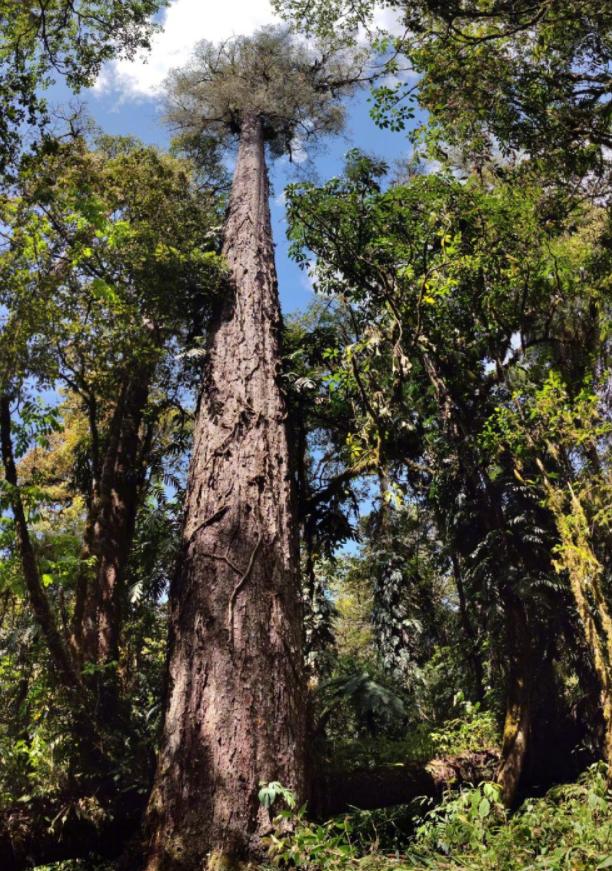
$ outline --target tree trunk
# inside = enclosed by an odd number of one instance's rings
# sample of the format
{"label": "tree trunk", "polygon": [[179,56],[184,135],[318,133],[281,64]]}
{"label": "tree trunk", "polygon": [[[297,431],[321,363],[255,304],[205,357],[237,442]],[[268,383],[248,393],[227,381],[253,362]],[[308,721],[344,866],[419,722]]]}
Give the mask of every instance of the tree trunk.
{"label": "tree trunk", "polygon": [[82,561],[95,556],[95,566],[91,577],[85,566],[77,590],[74,627],[74,644],[81,662],[106,663],[118,661],[122,617],[121,598],[124,575],[132,544],[142,481],[140,452],[141,444],[140,429],[148,398],[153,363],[145,361],[126,376],[112,419],[107,446],[99,482],[94,492]]}
{"label": "tree trunk", "polygon": [[30,535],[26,515],[19,488],[17,470],[12,447],[10,401],[6,395],[0,399],[0,440],[6,481],[11,488],[10,501],[15,523],[18,548],[21,560],[24,582],[35,619],[46,641],[53,669],[59,684],[67,694],[74,719],[73,724],[74,749],[81,754],[84,770],[107,771],[107,756],[97,723],[91,716],[91,699],[78,666],[60,629],[53,609],[41,580],[38,563]]}
{"label": "tree trunk", "polygon": [[285,405],[280,386],[280,318],[268,200],[269,195],[262,128],[258,118],[244,119],[225,232],[224,254],[229,265],[229,292],[212,329],[189,480],[181,562],[172,590],[168,687],[164,731],[155,782],[148,809],[149,851],[147,871],[227,869],[260,852],[260,838],[270,827],[269,813],[258,802],[259,783],[278,780],[304,798],[305,692],[303,682],[302,617],[297,573],[298,555]]}
{"label": "tree trunk", "polygon": [[476,700],[481,703],[484,698],[484,670],[479,648],[478,632],[469,615],[463,579],[461,564],[458,556],[453,551],[451,558],[455,583],[458,595],[460,625],[465,639],[465,658],[472,674]]}
{"label": "tree trunk", "polygon": [[[558,571],[567,571],[571,591],[600,688],[600,703],[605,726],[603,750],[608,766],[608,782],[612,787],[612,615],[602,582],[604,570],[594,551],[588,517],[579,497],[569,485],[569,499],[547,479],[546,486],[550,506],[554,513],[561,544],[559,559],[555,566]],[[542,472],[545,467],[540,463]]]}
{"label": "tree trunk", "polygon": [[509,663],[507,682],[506,709],[500,765],[496,779],[502,790],[502,799],[509,808],[515,801],[528,750],[532,716],[532,690],[536,676],[533,672],[534,666],[534,659],[531,653],[531,640],[523,604],[513,596],[506,595],[505,604],[507,631],[507,647]]}

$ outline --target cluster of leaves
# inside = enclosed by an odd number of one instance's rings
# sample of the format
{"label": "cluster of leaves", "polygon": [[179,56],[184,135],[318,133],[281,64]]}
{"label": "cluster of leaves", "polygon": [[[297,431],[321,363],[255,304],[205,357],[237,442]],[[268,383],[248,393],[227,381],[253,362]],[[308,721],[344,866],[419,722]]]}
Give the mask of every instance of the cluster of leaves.
{"label": "cluster of leaves", "polygon": [[[270,838],[269,849],[274,867],[288,863],[305,871],[338,871],[351,868],[373,871],[407,871],[427,867],[441,871],[463,868],[478,869],[547,869],[551,871],[566,869],[604,869],[612,866],[612,827],[610,796],[603,767],[598,765],[588,770],[576,784],[552,788],[543,798],[528,800],[510,817],[500,799],[499,786],[489,783],[447,794],[438,806],[428,811],[412,831],[401,831],[401,818],[396,810],[389,812],[358,812],[317,825],[287,811],[277,817],[278,831]],[[287,819],[294,819],[295,831],[286,831]]]}
{"label": "cluster of leaves", "polygon": [[[481,164],[496,160],[496,152],[519,159],[525,153],[559,172],[556,180],[593,172],[606,177],[605,149],[610,146],[610,17],[605,7],[581,0],[552,3],[545,0],[442,2],[438,0],[388,0],[384,5],[403,29],[395,28],[392,34],[379,29],[376,43],[387,61],[389,74],[395,76],[399,58],[405,58],[419,80],[416,86],[406,86],[400,75],[394,84],[375,88],[374,118],[383,126],[401,130],[412,113],[411,102],[415,95],[432,120],[422,132],[437,149],[442,142],[458,148],[466,158]],[[323,0],[276,0],[277,9],[309,32],[328,33],[343,31],[350,38],[357,39],[360,27],[374,31],[378,5],[370,0],[340,0],[331,4]]]}
{"label": "cluster of leaves", "polygon": [[219,46],[203,41],[197,46],[194,56],[188,65],[171,73],[169,80],[168,118],[181,132],[180,143],[191,150],[201,147],[202,142],[230,143],[239,134],[245,118],[259,119],[273,155],[288,154],[305,139],[339,131],[343,125],[344,109],[338,97],[349,95],[358,85],[365,60],[363,52],[344,52],[331,39],[313,47],[296,40],[288,28],[280,27],[260,31],[253,37],[237,37]]}
{"label": "cluster of leaves", "polygon": [[[25,510],[44,593],[68,646],[77,620],[78,589],[83,577],[95,577],[100,555],[86,550],[114,424],[121,414],[127,384],[136,379],[144,391],[139,412],[142,422],[135,459],[121,486],[131,488],[137,508],[129,564],[123,567],[120,595],[124,626],[119,662],[84,662],[82,676],[90,687],[114,680],[119,668],[131,727],[105,736],[105,754],[111,758],[112,775],[127,788],[146,789],[159,717],[166,630],[163,598],[172,572],[179,535],[180,504],[190,432],[190,393],[199,360],[193,356],[224,277],[218,230],[221,203],[213,192],[196,187],[190,164],[127,139],[99,138],[94,148],[79,137],[61,143],[48,141],[38,154],[24,160],[10,196],[2,199],[3,241],[1,256],[3,322],[0,339],[3,355],[0,385],[13,399],[13,450],[18,463],[18,492]],[[96,777],[96,764],[81,752],[74,706],[58,684],[39,626],[32,622],[12,510],[13,488],[3,479],[0,582],[5,604],[0,636],[3,692],[10,701],[1,717],[2,767],[2,803],[9,804],[21,796],[53,795]]]}
{"label": "cluster of leaves", "polygon": [[[550,622],[560,618],[559,595],[564,595],[553,565],[556,534],[554,518],[517,467],[517,452],[508,445],[501,451],[485,438],[493,419],[516,407],[516,395],[540,390],[554,371],[565,385],[567,415],[569,398],[597,371],[605,373],[605,326],[607,322],[607,221],[597,205],[571,206],[561,194],[553,196],[534,179],[502,184],[475,176],[460,181],[450,175],[420,176],[382,190],[383,165],[353,152],[345,175],[318,188],[309,183],[289,189],[288,204],[294,255],[305,264],[315,255],[318,292],[330,298],[338,313],[337,345],[328,355],[327,389],[352,409],[353,429],[345,439],[353,467],[387,467],[387,474],[409,501],[416,500],[433,523],[441,544],[429,544],[438,577],[451,570],[458,596],[457,604],[480,694],[485,690],[478,663],[487,644],[494,643],[503,662],[503,613],[513,595],[529,603],[529,618],[540,626],[534,633],[554,637]],[[406,573],[411,563],[401,551],[407,541],[405,531],[384,550],[382,596],[395,596],[389,583],[396,557]],[[529,442],[522,463],[537,471],[538,450]],[[381,612],[396,625],[406,619],[385,601]],[[549,457],[552,474],[574,474]],[[604,464],[601,439],[590,446]],[[537,426],[533,415],[519,431]],[[405,656],[411,647],[403,640],[399,646]],[[505,428],[519,432],[514,420]]]}
{"label": "cluster of leaves", "polygon": [[0,173],[12,175],[15,167],[15,159],[22,147],[23,123],[43,128],[48,120],[47,107],[41,91],[59,74],[74,91],[94,83],[103,63],[120,54],[131,58],[138,50],[147,48],[155,27],[151,17],[165,4],[164,0],[43,0],[3,0],[0,6],[0,27],[2,31],[2,44],[0,51]]}
{"label": "cluster of leaves", "polygon": [[458,710],[459,716],[444,721],[442,727],[438,730],[432,730],[429,735],[434,754],[438,756],[455,755],[480,750],[484,748],[495,748],[499,741],[499,728],[497,720],[493,712],[489,709],[483,709],[480,703],[473,703],[468,701],[463,703]]}
{"label": "cluster of leaves", "polygon": [[[542,799],[528,799],[509,819],[499,800],[499,791],[493,784],[486,784],[455,796],[451,795],[438,807],[429,812],[425,820],[417,829],[415,857],[423,860],[423,867],[491,869],[496,868],[520,869],[524,868],[569,869],[606,868],[612,866],[610,803],[610,795],[604,767],[596,764],[574,784],[552,788]],[[434,859],[431,854],[446,855],[448,859]]]}

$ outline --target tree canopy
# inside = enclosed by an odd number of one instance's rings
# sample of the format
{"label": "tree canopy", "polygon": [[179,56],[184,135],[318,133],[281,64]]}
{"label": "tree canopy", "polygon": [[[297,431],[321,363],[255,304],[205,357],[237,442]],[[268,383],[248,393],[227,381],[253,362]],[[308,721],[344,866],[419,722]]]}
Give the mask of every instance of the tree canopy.
{"label": "tree canopy", "polygon": [[131,57],[139,50],[148,48],[150,37],[155,28],[150,17],[165,5],[165,0],[37,0],[4,0],[0,5],[0,25],[2,29],[2,41],[0,47],[0,104],[2,108],[0,126],[0,170],[5,173],[19,148],[25,124],[36,125],[43,123],[47,117],[47,109],[42,90],[57,75],[62,76],[74,91],[93,84],[104,62],[120,55]]}
{"label": "tree canopy", "polygon": [[261,119],[266,140],[275,154],[290,153],[296,142],[340,131],[344,120],[344,110],[341,100],[352,92],[366,76],[364,52],[349,53],[329,38],[314,46],[296,39],[287,27],[260,30],[253,37],[235,37],[219,45],[201,41],[189,63],[171,74],[168,83],[169,95],[167,111],[168,121],[180,131],[184,141],[201,141],[211,138],[224,144],[239,134],[242,122],[251,115]]}
{"label": "tree canopy", "polygon": [[[396,13],[404,35],[382,34],[381,49],[391,53],[390,73],[395,71],[398,56],[405,56],[419,78],[418,88],[404,85],[400,76],[396,85],[379,90],[380,111],[400,120],[411,115],[404,101],[417,99],[432,117],[434,132],[447,143],[465,150],[475,160],[491,159],[498,148],[504,156],[527,154],[574,176],[590,169],[604,173],[603,149],[610,147],[610,14],[604,5],[577,0],[508,2],[504,0],[444,3],[437,0],[391,0],[383,6]],[[349,0],[333,3],[296,0],[280,0],[275,5],[311,30],[327,35],[341,27],[353,34],[358,26],[373,27],[374,3]]]}

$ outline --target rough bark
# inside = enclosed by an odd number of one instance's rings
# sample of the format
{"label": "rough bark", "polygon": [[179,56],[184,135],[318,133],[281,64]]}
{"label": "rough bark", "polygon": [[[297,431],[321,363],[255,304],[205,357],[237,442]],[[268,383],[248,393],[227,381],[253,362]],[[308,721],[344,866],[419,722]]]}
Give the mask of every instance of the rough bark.
{"label": "rough bark", "polygon": [[451,559],[453,570],[453,574],[458,595],[459,613],[461,627],[466,641],[465,656],[472,675],[476,700],[480,702],[484,699],[484,680],[483,665],[479,649],[479,642],[478,633],[469,615],[460,560],[453,552]]}
{"label": "rough bark", "polygon": [[[554,512],[561,543],[561,555],[556,568],[567,571],[574,602],[600,688],[600,704],[605,726],[603,750],[608,766],[608,781],[612,786],[612,614],[602,582],[604,568],[594,552],[588,518],[580,499],[571,486],[565,499],[562,491],[556,490],[547,475],[546,488],[550,505]],[[543,464],[539,468],[546,475]]]}
{"label": "rough bark", "polygon": [[[108,441],[99,479],[95,485],[82,559],[84,567],[77,587],[73,643],[81,662],[107,663],[118,660],[122,618],[121,607],[122,584],[133,540],[136,516],[141,490],[142,477],[139,460],[141,443],[140,432],[143,414],[147,403],[153,367],[149,362],[144,361],[126,375],[111,422]],[[84,563],[91,557],[95,558],[95,569],[91,573]]]}
{"label": "rough bark", "polygon": [[284,401],[280,386],[280,317],[268,199],[269,195],[262,128],[257,117],[244,119],[225,232],[224,254],[229,266],[228,296],[213,325],[197,422],[187,498],[181,564],[172,589],[168,691],[164,731],[154,787],[148,809],[149,852],[147,871],[233,867],[240,859],[258,855],[261,836],[270,828],[269,814],[258,802],[259,783],[278,780],[302,797],[305,791],[304,753],[305,707],[303,679],[302,620],[297,571],[296,525]]}
{"label": "rough bark", "polygon": [[54,665],[63,686],[72,691],[80,689],[82,685],[80,677],[63,637],[57,625],[56,619],[41,580],[37,560],[30,536],[26,515],[19,488],[17,470],[12,447],[10,398],[4,394],[0,399],[0,436],[3,464],[6,481],[11,488],[10,499],[16,530],[18,547],[22,565],[24,580],[34,617],[44,636]]}
{"label": "rough bark", "polygon": [[[35,807],[15,807],[0,817],[0,866],[3,871],[22,871],[35,865],[72,858],[90,858],[94,853],[111,858],[118,856],[137,831],[142,804],[141,793],[129,793],[114,801],[98,797],[95,804],[90,798],[73,798],[60,803],[64,809],[72,808],[63,824],[50,831],[48,822],[58,815],[59,805],[44,801]],[[466,783],[477,783],[492,778],[498,755],[487,750],[423,763],[408,762],[404,765],[346,772],[336,771],[321,778],[314,790],[313,815],[322,818],[348,811],[352,808],[371,809],[408,803],[419,796],[439,798],[446,789]]]}

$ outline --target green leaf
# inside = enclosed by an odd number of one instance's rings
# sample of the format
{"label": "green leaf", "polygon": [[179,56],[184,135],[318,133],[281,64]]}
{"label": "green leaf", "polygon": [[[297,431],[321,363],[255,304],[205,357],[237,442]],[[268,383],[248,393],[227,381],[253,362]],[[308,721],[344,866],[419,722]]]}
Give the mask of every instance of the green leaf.
{"label": "green leaf", "polygon": [[107,282],[100,278],[97,277],[92,280],[91,287],[93,294],[96,298],[107,302],[111,304],[115,304],[119,302],[119,297],[115,290]]}
{"label": "green leaf", "polygon": [[485,818],[490,814],[491,806],[490,802],[487,798],[483,798],[479,805],[478,812],[481,819]]}

